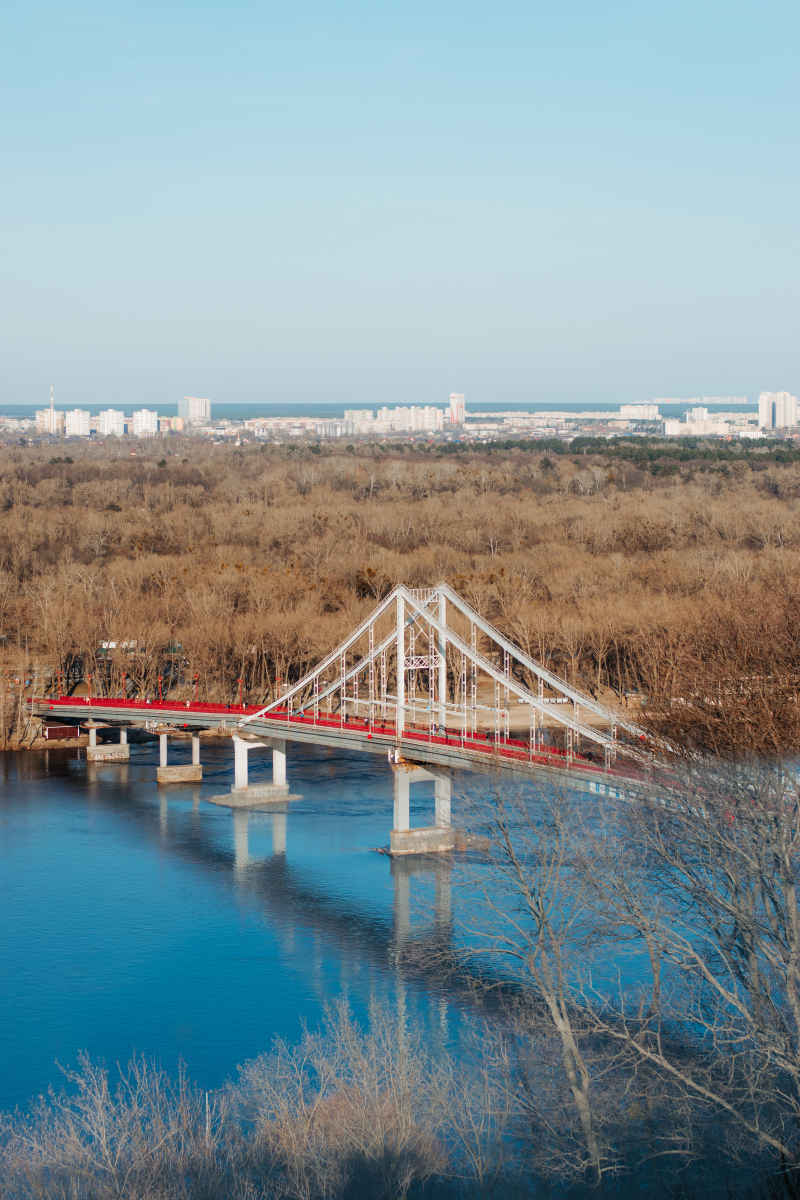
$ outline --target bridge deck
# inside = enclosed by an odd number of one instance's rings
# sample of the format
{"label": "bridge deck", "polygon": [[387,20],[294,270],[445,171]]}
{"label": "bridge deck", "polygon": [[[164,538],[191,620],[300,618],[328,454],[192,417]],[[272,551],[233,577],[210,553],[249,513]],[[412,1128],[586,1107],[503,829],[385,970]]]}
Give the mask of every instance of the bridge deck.
{"label": "bridge deck", "polygon": [[[428,727],[403,730],[399,738],[393,720],[376,720],[371,725],[365,719],[351,716],[344,723],[340,717],[301,715],[274,710],[267,716],[251,718],[245,730],[252,734],[376,754],[398,750],[402,759],[479,772],[501,771],[533,776],[558,774],[575,786],[591,787],[592,782],[635,784],[645,781],[644,769],[629,763],[606,765],[596,760],[591,752],[572,752],[556,747],[543,747],[535,754],[527,741],[502,736],[498,738],[463,736],[460,729],[433,734]],[[234,733],[241,719],[262,710],[256,707],[200,703],[150,702],[117,698],[93,698],[59,697],[34,702],[35,711],[41,716],[54,715],[124,724],[144,720],[185,729],[227,726]]]}

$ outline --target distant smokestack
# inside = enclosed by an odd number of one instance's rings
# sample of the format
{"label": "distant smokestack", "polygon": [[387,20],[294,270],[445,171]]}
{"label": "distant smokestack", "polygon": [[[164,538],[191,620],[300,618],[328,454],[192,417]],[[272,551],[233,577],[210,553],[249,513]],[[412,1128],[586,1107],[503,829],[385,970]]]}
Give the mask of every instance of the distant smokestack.
{"label": "distant smokestack", "polygon": [[53,397],[53,386],[52,384],[50,390],[51,394],[50,401],[50,405],[51,411],[53,410],[53,406],[54,402]]}

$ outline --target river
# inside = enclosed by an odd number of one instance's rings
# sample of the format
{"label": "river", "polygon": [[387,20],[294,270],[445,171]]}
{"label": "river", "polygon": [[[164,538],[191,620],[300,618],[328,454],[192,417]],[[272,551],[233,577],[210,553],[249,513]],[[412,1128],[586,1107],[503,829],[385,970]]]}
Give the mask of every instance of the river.
{"label": "river", "polygon": [[[0,755],[0,997],[0,1109],[14,1108],[61,1079],[58,1064],[74,1064],[80,1050],[113,1065],[140,1051],[172,1070],[183,1059],[192,1078],[208,1090],[220,1086],[242,1061],[268,1048],[275,1035],[297,1039],[303,1020],[316,1026],[327,1003],[345,995],[360,1017],[373,996],[402,1004],[445,1039],[454,1014],[446,993],[402,975],[395,952],[411,927],[449,919],[448,869],[421,858],[400,863],[374,851],[387,844],[392,821],[392,773],[385,760],[287,743],[288,782],[296,798],[263,812],[232,812],[203,799],[230,789],[234,777],[230,742],[203,743],[204,783],[157,787],[158,743],[132,744],[129,763],[87,764],[84,751],[68,748]],[[412,790],[412,825],[432,824],[432,784]],[[251,784],[269,776],[269,756],[251,753]],[[170,761],[190,760],[187,744]]]}

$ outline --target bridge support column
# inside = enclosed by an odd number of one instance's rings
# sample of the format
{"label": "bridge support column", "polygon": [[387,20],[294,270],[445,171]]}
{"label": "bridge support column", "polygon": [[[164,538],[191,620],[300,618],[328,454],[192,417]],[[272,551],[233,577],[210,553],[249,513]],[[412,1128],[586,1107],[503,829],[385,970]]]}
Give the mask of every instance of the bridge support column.
{"label": "bridge support column", "polygon": [[160,753],[160,764],[157,770],[157,784],[164,784],[194,782],[200,782],[202,778],[202,768],[199,764],[199,752],[197,762],[193,761],[191,765],[168,765],[168,733],[163,731],[159,733]]}
{"label": "bridge support column", "polygon": [[[234,747],[234,789],[238,791],[248,789],[248,756],[249,744],[245,741],[234,735],[233,739]],[[253,745],[263,745],[263,743],[253,743]]]}
{"label": "bridge support column", "polygon": [[192,737],[192,765],[196,766],[200,766],[200,742],[199,735],[193,734]]}
{"label": "bridge support column", "polygon": [[286,762],[285,741],[280,741],[275,738],[272,742],[272,780],[273,786],[278,786],[287,787],[286,772]]}
{"label": "bridge support column", "polygon": [[[266,802],[285,799],[289,791],[286,781],[286,756],[284,739],[249,740],[233,733],[232,738],[234,746],[234,784],[230,793],[207,798],[213,803],[234,808],[260,807]],[[250,749],[267,748],[272,750],[273,762],[273,778],[271,783],[250,785],[249,781],[248,768],[248,756]]]}
{"label": "bridge support column", "polygon": [[450,827],[451,821],[451,781],[448,775],[436,775],[434,784],[435,798],[435,827]]}
{"label": "bridge support column", "polygon": [[409,830],[410,786],[410,777],[408,772],[394,768],[394,801],[393,830],[399,832],[405,832]]}
{"label": "bridge support column", "polygon": [[[394,782],[394,820],[390,838],[390,851],[393,855],[416,854],[447,851],[454,848],[453,832],[450,822],[450,777],[444,772],[422,768],[412,764],[393,764]],[[435,825],[410,829],[409,809],[410,805],[410,787],[412,783],[434,781],[435,791]]]}

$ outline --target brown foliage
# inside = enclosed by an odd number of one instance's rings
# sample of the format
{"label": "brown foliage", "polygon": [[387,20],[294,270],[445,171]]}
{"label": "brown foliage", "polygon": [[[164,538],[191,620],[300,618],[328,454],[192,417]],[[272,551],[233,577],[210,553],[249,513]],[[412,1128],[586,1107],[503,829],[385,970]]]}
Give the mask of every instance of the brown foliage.
{"label": "brown foliage", "polygon": [[[794,681],[797,671],[793,584],[800,560],[800,514],[795,509],[800,473],[794,464],[758,472],[738,463],[723,471],[655,478],[635,468],[563,461],[543,473],[540,456],[512,450],[503,460],[478,452],[453,459],[364,448],[355,454],[313,454],[299,447],[235,450],[192,443],[191,462],[160,469],[145,458],[123,458],[107,447],[81,447],[73,464],[49,463],[50,447],[0,447],[0,619],[9,667],[37,661],[64,668],[73,660],[105,690],[119,690],[123,671],[140,691],[155,691],[157,674],[167,675],[171,695],[188,694],[195,673],[205,699],[231,700],[242,677],[247,701],[274,697],[276,682],[295,678],[334,646],[396,580],[423,587],[444,579],[527,650],[585,688],[644,691],[654,732],[720,750],[794,748],[798,743]],[[102,641],[117,641],[117,651],[98,655]],[[182,649],[165,664],[163,649],[172,643]],[[122,641],[137,642],[136,654],[118,649]]]}

